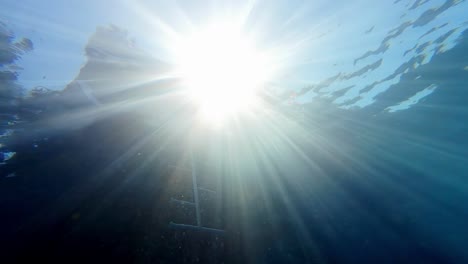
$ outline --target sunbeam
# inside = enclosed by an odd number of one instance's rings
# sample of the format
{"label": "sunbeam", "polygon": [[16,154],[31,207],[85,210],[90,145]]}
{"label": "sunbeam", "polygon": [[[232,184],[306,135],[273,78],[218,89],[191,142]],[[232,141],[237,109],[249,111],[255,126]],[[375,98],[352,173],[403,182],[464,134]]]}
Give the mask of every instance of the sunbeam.
{"label": "sunbeam", "polygon": [[197,30],[186,36],[181,36],[174,46],[177,52],[176,65],[178,74],[182,79],[184,84],[189,90],[190,97],[199,105],[203,116],[214,121],[220,121],[226,117],[246,110],[257,103],[256,93],[261,89],[268,79],[272,77],[273,64],[267,52],[258,50],[252,39],[244,32],[240,26],[232,22],[218,22]]}
{"label": "sunbeam", "polygon": [[467,14],[468,1],[447,0],[433,1],[324,1],[262,1],[254,0],[174,1],[130,0],[102,1],[2,0],[0,11],[0,227],[1,260],[5,263],[45,262],[124,263],[468,263],[468,208],[463,201],[468,201],[468,121],[468,85],[468,27]]}

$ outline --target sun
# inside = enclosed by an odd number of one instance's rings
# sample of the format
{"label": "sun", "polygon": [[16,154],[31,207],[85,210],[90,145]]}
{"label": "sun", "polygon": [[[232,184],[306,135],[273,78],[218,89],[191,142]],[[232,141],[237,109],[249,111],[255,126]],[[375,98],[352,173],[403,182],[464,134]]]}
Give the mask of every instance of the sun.
{"label": "sun", "polygon": [[243,32],[240,27],[224,23],[218,23],[196,31],[182,38],[176,47],[177,61],[177,70],[189,92],[191,98],[199,104],[201,112],[204,117],[218,121],[252,108],[258,101],[256,95],[271,75],[269,59],[266,53],[258,50],[254,41]]}

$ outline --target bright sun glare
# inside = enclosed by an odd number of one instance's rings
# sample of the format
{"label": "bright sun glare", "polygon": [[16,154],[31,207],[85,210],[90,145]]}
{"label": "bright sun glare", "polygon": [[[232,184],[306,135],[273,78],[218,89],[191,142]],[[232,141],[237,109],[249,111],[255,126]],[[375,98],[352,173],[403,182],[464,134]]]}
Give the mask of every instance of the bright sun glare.
{"label": "bright sun glare", "polygon": [[247,110],[256,103],[256,93],[264,85],[270,74],[268,59],[265,53],[256,50],[255,43],[244,34],[239,28],[234,26],[217,24],[195,32],[181,41],[177,48],[178,71],[190,91],[190,96],[200,105],[203,116],[214,121],[218,121],[228,116]]}

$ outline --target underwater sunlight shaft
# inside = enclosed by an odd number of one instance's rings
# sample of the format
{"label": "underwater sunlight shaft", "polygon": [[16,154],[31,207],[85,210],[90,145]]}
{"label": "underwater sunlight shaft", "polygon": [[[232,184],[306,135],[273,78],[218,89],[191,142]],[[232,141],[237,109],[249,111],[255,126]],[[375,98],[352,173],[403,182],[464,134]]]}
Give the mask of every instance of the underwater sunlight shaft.
{"label": "underwater sunlight shaft", "polygon": [[190,97],[199,105],[203,118],[217,122],[235,114],[246,111],[257,102],[256,94],[271,76],[271,63],[265,52],[261,52],[256,48],[255,44],[239,27],[224,23],[219,23],[196,31],[185,37],[181,37],[176,45],[177,63],[177,72],[183,80],[184,84],[189,90]]}

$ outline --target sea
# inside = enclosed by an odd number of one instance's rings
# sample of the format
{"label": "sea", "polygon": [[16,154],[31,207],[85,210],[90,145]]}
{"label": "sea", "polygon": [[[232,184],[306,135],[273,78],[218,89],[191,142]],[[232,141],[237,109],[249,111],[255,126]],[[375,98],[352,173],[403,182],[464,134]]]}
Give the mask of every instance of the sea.
{"label": "sea", "polygon": [[[24,1],[0,0],[0,263],[316,263],[403,264],[468,263],[468,0],[239,1]],[[199,107],[188,94],[186,84],[177,74],[177,46],[172,41],[203,25],[221,25],[218,21],[239,22],[247,35],[256,39],[260,50],[273,54],[271,66],[278,70],[256,91],[259,104],[244,112],[232,114],[222,121],[212,122],[201,117]],[[219,86],[233,82],[227,77]]]}

